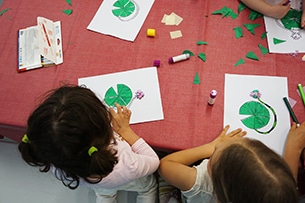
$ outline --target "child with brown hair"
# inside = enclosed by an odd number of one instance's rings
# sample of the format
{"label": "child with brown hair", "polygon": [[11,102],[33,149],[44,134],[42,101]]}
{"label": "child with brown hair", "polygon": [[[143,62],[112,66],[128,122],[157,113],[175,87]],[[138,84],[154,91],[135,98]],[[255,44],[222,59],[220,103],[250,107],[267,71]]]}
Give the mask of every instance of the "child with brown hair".
{"label": "child with brown hair", "polygon": [[131,129],[129,123],[131,115],[131,111],[124,106],[116,105],[117,112],[111,108],[108,110],[104,104],[100,101],[92,91],[86,88],[77,86],[63,86],[51,92],[42,103],[34,111],[29,117],[27,125],[26,134],[19,145],[19,149],[24,160],[32,166],[36,166],[40,167],[41,172],[47,172],[51,169],[62,183],[71,189],[76,189],[81,183],[94,189],[97,196],[97,202],[105,203],[116,202],[116,195],[118,190],[133,191],[138,192],[137,199],[137,203],[155,203],[157,195],[157,184],[153,174],[157,170],[159,163],[159,158],[151,147]]}

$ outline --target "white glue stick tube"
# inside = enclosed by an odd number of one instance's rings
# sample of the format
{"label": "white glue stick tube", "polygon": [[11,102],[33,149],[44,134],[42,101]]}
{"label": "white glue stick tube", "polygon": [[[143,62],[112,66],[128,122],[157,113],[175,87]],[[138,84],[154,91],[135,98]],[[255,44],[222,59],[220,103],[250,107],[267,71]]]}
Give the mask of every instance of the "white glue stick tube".
{"label": "white glue stick tube", "polygon": [[189,59],[190,58],[190,54],[186,53],[187,54],[184,54],[176,56],[169,58],[169,60],[168,60],[170,64],[185,60]]}

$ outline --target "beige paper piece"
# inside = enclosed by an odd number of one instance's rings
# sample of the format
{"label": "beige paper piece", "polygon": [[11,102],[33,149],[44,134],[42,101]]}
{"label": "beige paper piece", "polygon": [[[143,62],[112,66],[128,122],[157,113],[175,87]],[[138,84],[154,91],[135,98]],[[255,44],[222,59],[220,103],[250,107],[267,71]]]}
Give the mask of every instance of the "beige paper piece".
{"label": "beige paper piece", "polygon": [[164,14],[164,15],[161,21],[163,23],[166,25],[174,25],[178,26],[183,20],[183,18],[173,12],[169,15]]}
{"label": "beige paper piece", "polygon": [[176,30],[178,31],[174,31],[170,32],[171,39],[174,39],[182,37],[182,33],[181,30]]}

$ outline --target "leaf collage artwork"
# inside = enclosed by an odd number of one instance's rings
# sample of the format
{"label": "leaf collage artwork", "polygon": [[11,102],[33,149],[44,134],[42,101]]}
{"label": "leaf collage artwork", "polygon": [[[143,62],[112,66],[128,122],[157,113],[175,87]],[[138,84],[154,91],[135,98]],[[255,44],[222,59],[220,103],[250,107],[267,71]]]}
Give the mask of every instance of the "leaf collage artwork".
{"label": "leaf collage artwork", "polygon": [[139,6],[132,0],[118,0],[114,2],[112,11],[113,15],[117,17],[121,20],[123,21],[127,21],[132,19],[135,18],[138,12]]}
{"label": "leaf collage artwork", "polygon": [[[242,119],[241,120],[242,123],[247,127],[251,129],[253,129],[257,132],[261,134],[268,134],[276,127],[277,121],[277,117],[275,112],[273,108],[269,105],[264,102],[260,99],[261,95],[261,93],[257,90],[253,90],[250,94],[251,97],[258,100],[259,101],[250,101],[246,102],[240,107],[239,112],[240,115],[244,115],[249,116]],[[263,131],[257,130],[264,127],[269,123],[270,119],[270,114],[268,109],[270,109],[273,114],[274,118],[274,121],[272,127],[267,131]]]}
{"label": "leaf collage artwork", "polygon": [[121,105],[121,106],[125,106],[130,107],[130,106],[135,98],[139,99],[140,100],[144,97],[144,93],[140,90],[139,90],[136,92],[134,98],[133,95],[132,91],[127,85],[123,84],[117,84],[117,91],[112,87],[108,88],[108,89],[105,94],[104,98],[104,102],[109,106],[111,107],[115,107],[115,103],[117,103]]}

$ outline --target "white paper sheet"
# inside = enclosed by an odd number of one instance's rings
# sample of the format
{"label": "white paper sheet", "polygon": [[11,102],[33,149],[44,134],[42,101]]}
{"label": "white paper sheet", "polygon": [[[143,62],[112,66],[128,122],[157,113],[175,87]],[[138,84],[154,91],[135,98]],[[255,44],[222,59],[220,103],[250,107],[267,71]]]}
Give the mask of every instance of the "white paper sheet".
{"label": "white paper sheet", "polygon": [[[268,46],[270,54],[271,53],[286,53],[305,52],[305,31],[302,29],[297,28],[295,29],[290,30],[285,28],[281,22],[281,20],[265,16],[264,15],[264,20],[267,33]],[[292,0],[290,3],[291,8],[294,9],[300,10],[301,6],[302,5],[300,0]],[[285,40],[285,42],[277,44],[273,44],[273,38],[276,38],[281,40]],[[269,0],[268,2],[272,5],[276,4],[281,2],[281,0]]]}
{"label": "white paper sheet", "polygon": [[162,120],[164,119],[161,98],[158,79],[157,71],[156,67],[150,67],[146,68],[142,68],[134,70],[103,75],[83,78],[78,79],[78,85],[84,85],[90,89],[103,101],[106,92],[111,86],[116,90],[117,84],[124,84],[128,86],[134,94],[138,90],[142,90],[145,95],[141,100],[135,99],[131,104],[129,108],[132,112],[131,120],[131,124],[151,121]]}
{"label": "white paper sheet", "polygon": [[[129,41],[134,41],[148,14],[155,0],[104,0],[98,10],[93,19],[88,26],[87,29],[104,34],[113,36]],[[125,17],[119,17],[112,13],[113,10],[118,10],[119,7],[113,5],[120,1],[125,3],[124,7],[130,10],[131,14]],[[127,5],[134,5],[134,10]]]}
{"label": "white paper sheet", "polygon": [[[279,154],[283,154],[283,149],[290,126],[290,121],[289,112],[283,100],[283,96],[288,98],[287,79],[286,77],[256,76],[250,75],[243,75],[225,74],[225,85],[224,108],[224,125],[228,124],[231,126],[230,130],[241,128],[247,131],[246,137],[257,139],[261,141],[269,147]],[[271,106],[275,111],[277,119],[277,123],[274,129],[268,134],[263,134],[257,133],[254,129],[250,129],[241,122],[241,119],[248,116],[239,115],[239,109],[245,102],[252,101],[259,101],[250,96],[251,90],[258,90],[261,94],[261,100]],[[274,116],[271,110],[267,108],[270,114],[270,120],[267,125],[259,130],[265,132],[271,129],[274,122]]]}

